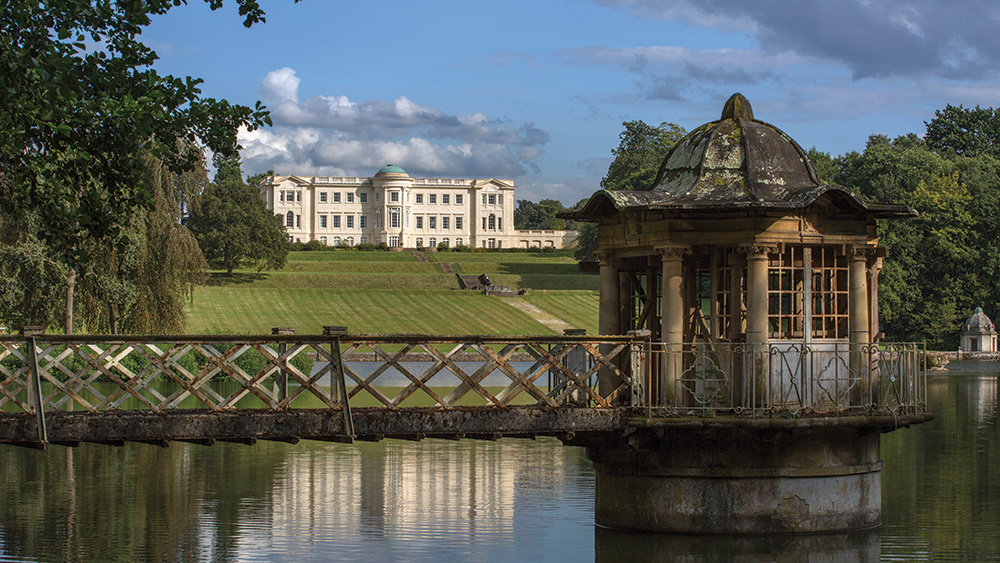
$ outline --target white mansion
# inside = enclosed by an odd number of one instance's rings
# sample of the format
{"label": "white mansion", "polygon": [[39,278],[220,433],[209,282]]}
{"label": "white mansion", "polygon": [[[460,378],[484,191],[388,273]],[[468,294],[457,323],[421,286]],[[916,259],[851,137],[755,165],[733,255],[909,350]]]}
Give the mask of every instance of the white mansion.
{"label": "white mansion", "polygon": [[440,245],[491,248],[563,248],[576,238],[576,231],[548,230],[521,231],[513,229],[514,185],[510,180],[488,179],[411,178],[402,168],[390,164],[378,171],[374,177],[304,177],[292,175],[267,177],[261,183],[260,192],[268,207],[283,218],[290,240],[298,242],[318,241],[328,246],[385,243],[390,247],[429,248]]}

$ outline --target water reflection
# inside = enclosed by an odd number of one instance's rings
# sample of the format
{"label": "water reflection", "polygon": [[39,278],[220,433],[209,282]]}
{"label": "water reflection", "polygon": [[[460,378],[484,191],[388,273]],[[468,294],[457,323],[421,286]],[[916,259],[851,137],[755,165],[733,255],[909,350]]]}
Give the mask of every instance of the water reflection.
{"label": "water reflection", "polygon": [[437,440],[349,445],[304,442],[295,446],[262,442],[253,447],[225,444],[206,447],[174,443],[168,450],[134,443],[118,448],[87,444],[75,449],[52,447],[47,453],[0,445],[0,561],[326,561],[330,560],[483,561],[815,560],[852,561],[944,559],[965,560],[1000,559],[1000,438],[997,426],[997,363],[962,362],[929,381],[930,402],[938,420],[883,436],[883,527],[851,534],[766,538],[663,536],[620,532],[593,527],[593,471],[581,448],[566,448],[554,439],[449,442]]}

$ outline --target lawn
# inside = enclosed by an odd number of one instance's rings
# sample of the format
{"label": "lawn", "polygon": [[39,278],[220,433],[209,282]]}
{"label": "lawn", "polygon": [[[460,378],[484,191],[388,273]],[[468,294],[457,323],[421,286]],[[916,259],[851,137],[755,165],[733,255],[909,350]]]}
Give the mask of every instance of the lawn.
{"label": "lawn", "polygon": [[[187,306],[187,333],[267,334],[276,326],[294,326],[300,334],[319,334],[323,325],[347,325],[352,333],[493,334],[553,334],[552,330],[504,301],[514,299],[524,299],[569,324],[597,333],[598,275],[580,274],[569,252],[425,252],[428,262],[419,262],[412,252],[340,251],[290,252],[285,269],[275,272],[236,271],[233,276],[212,272],[206,285],[195,288],[192,302]],[[456,273],[475,274],[485,273],[497,284],[517,289],[531,288],[526,298],[499,298],[458,290],[456,275],[443,272],[442,264],[452,264]]]}
{"label": "lawn", "polygon": [[362,288],[344,289],[308,289],[228,286],[196,288],[192,305],[188,306],[188,332],[195,334],[212,333],[269,334],[272,327],[285,326],[294,327],[299,334],[320,334],[324,325],[346,325],[351,333],[479,334],[534,335],[553,334],[552,330],[497,298],[489,297],[479,293],[456,290],[399,289],[391,290]]}

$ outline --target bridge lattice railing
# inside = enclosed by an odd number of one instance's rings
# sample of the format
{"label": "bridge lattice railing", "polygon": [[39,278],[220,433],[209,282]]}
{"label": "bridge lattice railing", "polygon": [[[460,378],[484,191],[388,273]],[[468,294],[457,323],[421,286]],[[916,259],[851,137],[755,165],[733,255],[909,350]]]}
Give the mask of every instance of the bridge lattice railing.
{"label": "bridge lattice railing", "polygon": [[[208,409],[259,408],[263,409],[379,407],[393,409],[408,407],[457,408],[483,406],[503,408],[516,405],[609,407],[630,400],[633,351],[644,346],[644,341],[631,337],[517,337],[477,336],[353,335],[332,333],[312,336],[0,336],[0,412],[20,412],[146,410],[158,413],[175,409]],[[598,386],[598,373],[611,374],[616,386]]]}

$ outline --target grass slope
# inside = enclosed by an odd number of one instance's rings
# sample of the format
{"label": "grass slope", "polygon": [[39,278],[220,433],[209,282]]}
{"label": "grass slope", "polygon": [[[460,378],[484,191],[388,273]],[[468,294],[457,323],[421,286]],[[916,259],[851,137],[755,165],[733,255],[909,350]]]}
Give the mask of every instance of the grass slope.
{"label": "grass slope", "polygon": [[[597,334],[598,276],[579,274],[570,253],[426,252],[427,262],[420,262],[411,252],[320,251],[291,253],[283,271],[258,273],[243,270],[231,276],[213,272],[207,285],[195,289],[192,303],[187,307],[189,333],[221,333],[268,334],[273,326],[292,326],[301,334],[320,333],[322,325],[347,325],[352,333],[499,334],[553,334],[552,330],[511,306],[504,300],[523,299],[573,326],[587,329],[588,334]],[[441,268],[448,263],[455,272],[470,274],[487,273],[496,284],[517,288],[532,288],[524,298],[497,298],[458,290],[457,277]]]}

